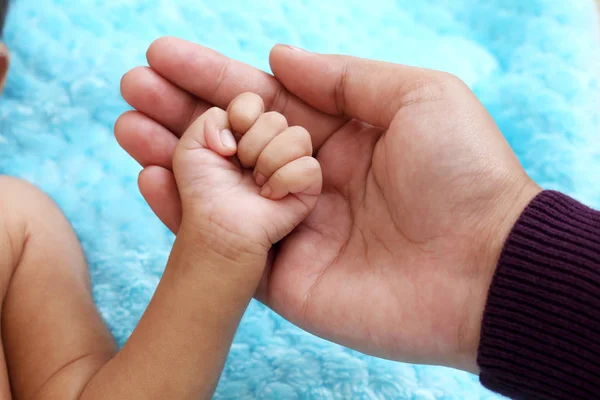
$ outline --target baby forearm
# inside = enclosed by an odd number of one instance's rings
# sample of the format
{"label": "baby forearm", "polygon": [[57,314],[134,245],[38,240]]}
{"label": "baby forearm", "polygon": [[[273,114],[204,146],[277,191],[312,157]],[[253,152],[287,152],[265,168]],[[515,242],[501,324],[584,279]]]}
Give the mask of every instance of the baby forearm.
{"label": "baby forearm", "polygon": [[182,231],[176,241],[166,270],[153,298],[140,322],[123,349],[94,376],[82,394],[81,399],[112,398],[145,399],[157,398],[189,399],[210,398],[217,384],[237,327],[260,279],[259,269],[252,266],[235,265],[206,251],[201,244],[196,244],[186,238]]}
{"label": "baby forearm", "polygon": [[237,325],[258,283],[264,262],[236,264],[225,257],[219,259],[216,252],[208,252],[207,244],[186,235],[186,228],[180,231],[162,280],[151,303],[135,331],[122,350],[117,353],[113,342],[94,305],[85,260],[74,233],[60,211],[49,198],[28,184],[7,177],[0,177],[0,298],[3,302],[2,313],[3,332],[2,340],[8,373],[0,366],[0,398],[28,399],[163,399],[209,398],[217,383]]}

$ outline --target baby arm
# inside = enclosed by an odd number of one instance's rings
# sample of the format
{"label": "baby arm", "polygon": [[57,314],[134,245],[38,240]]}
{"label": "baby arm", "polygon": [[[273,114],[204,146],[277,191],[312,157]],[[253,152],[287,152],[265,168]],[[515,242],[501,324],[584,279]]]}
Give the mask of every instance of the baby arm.
{"label": "baby arm", "polygon": [[11,394],[16,399],[76,399],[88,381],[115,353],[116,347],[93,302],[86,262],[74,232],[60,211],[50,199],[33,186],[13,178],[0,176],[0,293],[2,304],[2,354],[0,358],[0,399],[10,399]]}
{"label": "baby arm", "polygon": [[[231,102],[228,113],[215,107],[197,119],[183,136],[174,155],[174,169],[183,209],[182,223],[163,277],[147,310],[124,348],[95,373],[82,392],[81,399],[111,398],[144,399],[154,398],[193,399],[210,397],[215,389],[238,324],[260,281],[271,246],[293,230],[313,209],[321,190],[321,171],[318,163],[313,157],[310,136],[303,128],[288,127],[284,117],[274,113],[264,114],[262,100],[256,95],[246,94]],[[238,146],[230,130],[242,137]]]}
{"label": "baby arm", "polygon": [[[238,324],[260,281],[271,246],[293,230],[313,209],[321,190],[321,169],[313,157],[310,137],[304,129],[289,127],[282,115],[264,112],[259,96],[246,94],[233,101],[227,112],[214,108],[201,115],[184,134],[174,155],[175,176],[183,207],[182,223],[161,281],[145,313],[120,353],[94,306],[84,257],[73,232],[65,218],[49,199],[31,186],[10,178],[0,178],[0,250],[3,344],[7,368],[0,362],[0,397],[6,398],[71,399],[185,399],[210,398],[217,384]],[[231,130],[242,138],[237,144]]]}

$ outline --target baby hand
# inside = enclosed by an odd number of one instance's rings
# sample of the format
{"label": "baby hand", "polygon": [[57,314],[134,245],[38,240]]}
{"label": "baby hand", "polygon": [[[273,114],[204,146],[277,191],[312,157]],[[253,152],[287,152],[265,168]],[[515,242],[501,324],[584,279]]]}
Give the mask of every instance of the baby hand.
{"label": "baby hand", "polygon": [[[174,153],[173,168],[182,203],[182,229],[195,232],[194,236],[213,252],[236,261],[247,260],[248,256],[266,258],[268,252],[273,244],[281,240],[309,215],[315,206],[322,187],[322,177],[320,165],[312,155],[311,137],[305,129],[297,126],[288,127],[286,119],[281,114],[272,112],[264,113],[263,101],[258,95],[247,93],[239,96],[231,102],[227,111],[217,108],[210,109],[193,122],[183,135]],[[241,138],[238,144],[232,133]]]}

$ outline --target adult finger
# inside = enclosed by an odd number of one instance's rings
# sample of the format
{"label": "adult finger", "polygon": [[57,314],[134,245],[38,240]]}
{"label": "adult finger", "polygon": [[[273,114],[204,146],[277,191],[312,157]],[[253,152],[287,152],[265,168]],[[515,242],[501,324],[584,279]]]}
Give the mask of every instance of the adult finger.
{"label": "adult finger", "polygon": [[451,75],[442,72],[346,56],[317,54],[283,45],[274,46],[270,56],[271,68],[275,76],[289,91],[317,109],[330,114],[352,117],[379,127],[388,127],[393,117],[400,108],[409,104],[439,97],[446,88],[445,83],[452,80]]}
{"label": "adult finger", "polygon": [[150,207],[159,219],[175,234],[178,232],[181,223],[182,213],[182,208],[178,190],[174,176],[172,172],[164,168],[156,166],[151,166],[142,170],[138,178],[138,185],[142,195]]}
{"label": "adult finger", "polygon": [[161,124],[177,136],[181,136],[192,122],[212,106],[173,84],[148,67],[137,67],[126,73],[121,80],[121,93],[126,102],[134,108]]}
{"label": "adult finger", "polygon": [[168,130],[162,125],[143,114],[136,111],[127,111],[118,118],[115,124],[114,129],[115,136],[117,141],[124,150],[142,166],[156,165],[168,169],[172,169],[172,161],[173,153],[179,140]]}
{"label": "adult finger", "polygon": [[253,67],[229,58],[217,52],[194,43],[171,37],[165,37],[157,40],[148,48],[147,57],[150,67],[164,78],[200,99],[223,109],[237,96],[245,92],[254,92],[263,98],[267,110],[281,112],[292,125],[304,126],[312,135],[314,144],[317,148],[345,122],[344,118],[330,115],[316,110],[287,91],[273,76]]}

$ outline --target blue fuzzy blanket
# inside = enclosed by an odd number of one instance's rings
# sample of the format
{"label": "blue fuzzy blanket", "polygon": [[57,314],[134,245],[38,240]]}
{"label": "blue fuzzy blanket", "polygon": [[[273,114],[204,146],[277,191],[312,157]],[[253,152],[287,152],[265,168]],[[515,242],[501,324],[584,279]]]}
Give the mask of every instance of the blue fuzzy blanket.
{"label": "blue fuzzy blanket", "polygon": [[[144,52],[154,38],[167,34],[193,40],[266,70],[268,52],[273,43],[284,42],[323,52],[343,53],[445,70],[463,77],[490,110],[529,173],[544,187],[562,190],[591,205],[600,207],[600,132],[599,33],[593,0],[347,0],[341,1],[305,0],[176,0],[16,0],[7,24],[6,40],[14,56],[5,94],[0,101],[0,173],[18,176],[35,183],[52,195],[73,223],[89,258],[95,298],[105,320],[121,345],[126,340],[149,302],[160,276],[173,239],[145,205],[135,185],[139,167],[123,153],[112,137],[113,122],[126,107],[119,94],[119,78],[131,67],[145,63]],[[257,303],[252,304],[243,320],[215,398],[220,399],[492,399],[498,397],[484,390],[473,376],[442,368],[406,365],[374,359],[322,341],[290,325]]]}

